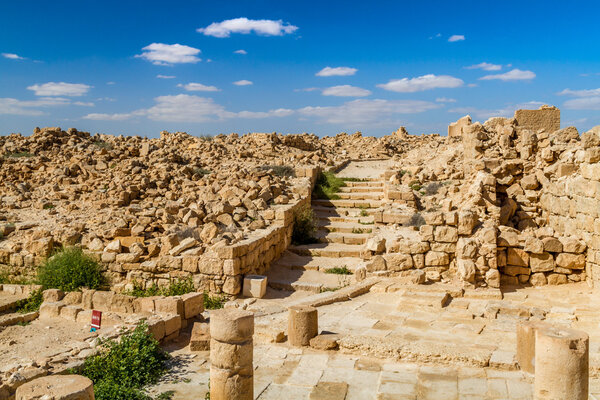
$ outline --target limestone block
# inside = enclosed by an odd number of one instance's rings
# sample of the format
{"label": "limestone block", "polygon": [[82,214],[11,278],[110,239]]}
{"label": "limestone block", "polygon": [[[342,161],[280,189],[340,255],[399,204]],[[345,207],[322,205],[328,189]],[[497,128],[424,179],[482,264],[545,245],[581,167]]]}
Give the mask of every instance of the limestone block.
{"label": "limestone block", "polygon": [[436,226],[434,232],[434,240],[440,242],[453,243],[457,242],[458,238],[458,229],[450,226]]}
{"label": "limestone block", "polygon": [[529,260],[532,273],[542,272],[553,271],[555,266],[554,258],[551,253],[545,252],[541,253],[543,254],[530,254]]}
{"label": "limestone block", "polygon": [[477,214],[471,211],[461,211],[458,216],[458,235],[470,235],[479,222],[478,219]]}
{"label": "limestone block", "polygon": [[168,336],[180,330],[182,325],[181,319],[181,315],[172,314],[174,315],[164,315],[161,317],[164,321],[165,329],[165,336]]}
{"label": "limestone block", "polygon": [[449,254],[442,252],[430,251],[426,253],[425,258],[425,266],[445,266],[449,264]]}
{"label": "limestone block", "polygon": [[457,259],[457,265],[458,273],[462,280],[467,282],[474,283],[475,279],[476,269],[474,261],[469,259]]}
{"label": "limestone block", "polygon": [[237,295],[241,292],[242,288],[241,281],[242,283],[242,277],[240,276],[227,276],[223,285],[223,292],[227,294],[233,295]]}
{"label": "limestone block", "polygon": [[163,314],[170,314],[183,315],[183,300],[179,297],[160,297],[154,299],[155,312]]}
{"label": "limestone block", "polygon": [[550,252],[559,253],[563,251],[563,246],[561,242],[557,239],[552,237],[547,237],[542,239],[542,241],[544,244],[544,251]]}
{"label": "limestone block", "polygon": [[210,342],[210,356],[211,366],[221,369],[226,369],[230,370],[232,374],[248,375],[252,375],[253,353],[253,342],[251,338],[248,341],[240,343],[229,343],[223,342],[213,339]]}
{"label": "limestone block", "polygon": [[210,332],[209,323],[195,322],[192,329],[190,341],[190,351],[205,351],[210,350]]}
{"label": "limestone block", "polygon": [[311,339],[318,334],[318,311],[316,308],[307,306],[293,306],[289,308],[288,319],[288,340],[292,346],[308,346]]}
{"label": "limestone block", "polygon": [[511,247],[507,249],[507,264],[510,265],[526,267],[529,265],[529,254],[523,250],[518,248],[513,248]]}
{"label": "limestone block", "polygon": [[226,369],[222,369],[211,366],[210,371],[210,400],[253,400],[254,396],[253,391],[253,376],[246,376],[237,374],[231,375],[230,371]]}
{"label": "limestone block", "polygon": [[254,333],[254,315],[252,312],[239,309],[220,309],[220,310],[210,310],[210,332],[211,338],[224,342],[231,343],[247,341]]}
{"label": "limestone block", "polygon": [[544,246],[543,241],[539,239],[534,237],[528,237],[525,241],[524,247],[523,249],[527,252],[535,254],[540,254],[544,252]]}
{"label": "limestone block", "polygon": [[563,268],[574,269],[583,269],[585,266],[585,255],[583,254],[559,253],[556,258],[556,265]]}
{"label": "limestone block", "polygon": [[41,319],[48,318],[56,318],[60,316],[60,312],[64,305],[63,303],[59,302],[44,302],[40,307],[39,313]]}
{"label": "limestone block", "polygon": [[110,311],[112,300],[114,293],[109,291],[94,291],[92,299],[92,308],[96,310],[103,311]]}
{"label": "limestone block", "polygon": [[267,277],[259,275],[245,275],[243,282],[243,294],[245,297],[258,298],[262,298],[266,294],[267,284]]}
{"label": "limestone block", "polygon": [[535,329],[535,368],[534,395],[536,400],[555,399],[587,400],[589,395],[589,336],[584,332],[562,327],[547,327]]}
{"label": "limestone block", "polygon": [[566,284],[568,280],[567,281],[567,276],[563,274],[554,273],[547,275],[547,280],[549,285],[553,285]]}
{"label": "limestone block", "polygon": [[387,269],[391,271],[402,271],[410,269],[414,267],[413,259],[410,254],[398,253],[396,254],[388,254],[383,256],[386,262]]}
{"label": "limestone block", "polygon": [[182,296],[183,306],[183,318],[188,319],[192,318],[200,314],[204,311],[204,293],[189,293]]}
{"label": "limestone block", "polygon": [[35,400],[39,399],[66,400],[95,400],[94,396],[93,383],[89,378],[78,375],[51,375],[35,379],[24,384],[17,388],[15,396],[15,400]]}
{"label": "limestone block", "polygon": [[500,282],[501,276],[498,270],[496,269],[490,269],[486,272],[485,276],[485,280],[488,286],[494,288],[499,288],[500,286]]}
{"label": "limestone block", "polygon": [[538,321],[521,321],[517,323],[517,341],[516,358],[521,370],[531,374],[535,373],[535,331],[539,328],[547,327],[550,326],[546,323]]}
{"label": "limestone block", "polygon": [[582,253],[586,250],[587,246],[584,242],[572,237],[560,237],[559,240],[563,247],[562,251],[569,253]]}
{"label": "limestone block", "polygon": [[63,299],[65,293],[58,289],[48,289],[43,291],[43,301],[46,302],[57,302]]}
{"label": "limestone block", "polygon": [[530,280],[529,281],[532,286],[542,286],[547,284],[548,282],[546,276],[542,273],[535,273],[530,276]]}
{"label": "limestone block", "polygon": [[60,310],[60,316],[65,319],[72,321],[76,321],[78,313],[82,311],[83,310],[81,307],[73,305],[69,305],[64,307]]}
{"label": "limestone block", "polygon": [[149,333],[158,341],[162,340],[165,336],[165,321],[157,318],[152,320],[147,321]]}

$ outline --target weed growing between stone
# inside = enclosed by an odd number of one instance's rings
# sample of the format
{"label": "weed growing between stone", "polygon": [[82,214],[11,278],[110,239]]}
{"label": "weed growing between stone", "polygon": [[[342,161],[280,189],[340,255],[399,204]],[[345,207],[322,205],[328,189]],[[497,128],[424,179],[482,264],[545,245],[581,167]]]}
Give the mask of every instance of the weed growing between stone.
{"label": "weed growing between stone", "polygon": [[346,186],[344,179],[338,177],[332,172],[322,172],[319,176],[316,183],[313,193],[316,198],[322,199],[326,199],[335,200],[340,198],[337,194],[340,190],[340,188]]}
{"label": "weed growing between stone", "polygon": [[195,289],[192,278],[186,278],[184,279],[171,279],[168,286],[160,287],[155,284],[147,288],[144,288],[142,283],[135,281],[133,282],[134,288],[124,294],[136,297],[166,296],[179,296],[196,291]]}
{"label": "weed growing between stone", "polygon": [[224,305],[228,300],[227,296],[211,295],[205,292],[204,295],[204,305],[205,309],[220,309],[224,307]]}
{"label": "weed growing between stone", "polygon": [[38,311],[43,301],[43,294],[41,288],[29,294],[31,295],[26,299],[20,300],[17,304],[16,311],[23,314]]}
{"label": "weed growing between stone", "polygon": [[330,274],[347,275],[351,275],[354,273],[345,266],[341,267],[336,267],[327,269],[323,272]]}

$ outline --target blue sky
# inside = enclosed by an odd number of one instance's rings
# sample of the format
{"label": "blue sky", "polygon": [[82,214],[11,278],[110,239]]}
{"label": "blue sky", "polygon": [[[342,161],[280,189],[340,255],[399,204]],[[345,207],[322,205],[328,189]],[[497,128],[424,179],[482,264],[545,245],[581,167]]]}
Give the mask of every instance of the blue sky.
{"label": "blue sky", "polygon": [[94,133],[129,134],[156,137],[161,130],[184,131],[195,135],[240,132],[314,133],[322,136],[359,130],[368,135],[386,135],[404,124],[411,133],[445,133],[448,123],[468,114],[481,122],[491,116],[511,116],[516,108],[538,108],[542,103],[560,106],[563,126],[574,125],[581,131],[600,124],[600,30],[597,25],[600,3],[593,1],[500,1],[408,1],[293,1],[58,1],[4,1],[0,3],[0,134],[30,133],[35,126],[74,127]]}

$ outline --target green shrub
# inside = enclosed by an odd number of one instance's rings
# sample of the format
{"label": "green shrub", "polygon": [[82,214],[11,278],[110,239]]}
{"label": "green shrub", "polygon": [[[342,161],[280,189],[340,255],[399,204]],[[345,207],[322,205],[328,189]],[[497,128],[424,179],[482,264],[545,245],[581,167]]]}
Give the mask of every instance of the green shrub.
{"label": "green shrub", "polygon": [[341,179],[345,182],[366,182],[370,180],[368,178],[364,178],[346,177],[342,177]]}
{"label": "green shrub", "polygon": [[227,296],[211,295],[205,292],[204,295],[204,305],[205,309],[220,309],[224,307],[225,302],[227,302],[229,298],[225,297]]}
{"label": "green shrub", "polygon": [[180,279],[171,279],[169,285],[161,288],[155,284],[147,288],[143,287],[142,283],[135,281],[133,282],[134,288],[131,290],[126,292],[125,294],[136,297],[168,296],[179,296],[196,291],[195,290],[193,280],[190,276],[190,278]]}
{"label": "green shrub", "polygon": [[114,147],[111,144],[99,139],[94,139],[96,140],[92,141],[92,145],[102,149],[110,150]]}
{"label": "green shrub", "polygon": [[341,267],[336,267],[327,269],[323,272],[330,274],[347,275],[351,275],[354,273],[345,266]]}
{"label": "green shrub", "polygon": [[368,212],[366,207],[362,206],[359,207],[361,211],[360,212],[360,216],[365,217],[369,216]]}
{"label": "green shrub", "polygon": [[314,235],[316,231],[316,224],[314,220],[314,213],[312,209],[308,204],[298,209],[294,214],[294,223],[292,235],[292,242],[295,244],[309,244],[317,242],[317,240]]}
{"label": "green shrub", "polygon": [[422,187],[422,185],[417,181],[412,181],[409,186],[412,190],[416,191],[420,191]]}
{"label": "green shrub", "polygon": [[425,194],[430,195],[435,195],[438,191],[443,185],[442,183],[438,182],[431,182],[425,186]]}
{"label": "green shrub", "polygon": [[335,200],[340,198],[336,193],[340,192],[340,188],[346,186],[346,185],[343,179],[338,177],[332,172],[322,172],[318,178],[313,192],[316,198],[322,199],[326,199]]}
{"label": "green shrub", "polygon": [[97,354],[87,359],[84,364],[82,374],[94,381],[95,396],[97,400],[145,400],[151,398],[139,390],[145,385],[155,383],[166,370],[166,361],[170,356],[161,349],[159,344],[149,332],[146,324],[142,323],[133,330],[122,335],[119,341],[108,339],[101,340],[99,344],[102,350]]}
{"label": "green shrub", "polygon": [[211,172],[210,170],[200,167],[194,167],[193,170],[192,170],[195,175],[204,176],[210,174]]}
{"label": "green shrub", "polygon": [[273,171],[273,175],[281,177],[295,177],[295,170],[293,167],[289,166],[266,165],[265,165],[264,165],[259,168],[262,170],[271,170]]}
{"label": "green shrub", "polygon": [[99,264],[91,257],[83,253],[82,249],[76,248],[64,248],[48,259],[38,270],[38,281],[45,289],[50,288],[56,288],[66,292],[76,290],[82,287],[93,289],[99,288],[105,281],[100,269]]}
{"label": "green shrub", "polygon": [[27,158],[34,157],[34,155],[32,153],[25,151],[21,152],[8,152],[3,155],[7,158]]}
{"label": "green shrub", "polygon": [[41,288],[29,294],[31,295],[26,299],[20,300],[17,304],[16,311],[20,313],[28,313],[38,311],[43,301],[43,294]]}

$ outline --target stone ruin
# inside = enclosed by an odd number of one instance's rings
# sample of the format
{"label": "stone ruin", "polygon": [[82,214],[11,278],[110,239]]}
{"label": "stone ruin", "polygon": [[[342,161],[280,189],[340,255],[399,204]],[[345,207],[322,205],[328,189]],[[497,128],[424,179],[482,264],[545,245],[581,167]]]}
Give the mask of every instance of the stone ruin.
{"label": "stone ruin", "polygon": [[[78,246],[99,261],[111,283],[111,291],[45,292],[41,311],[29,315],[0,317],[0,326],[12,326],[37,320],[64,320],[84,326],[93,309],[104,311],[113,326],[131,326],[145,317],[154,336],[165,343],[180,339],[180,334],[191,329],[190,352],[210,352],[211,395],[215,398],[247,398],[253,387],[252,347],[287,342],[289,346],[414,360],[429,363],[434,350],[359,336],[350,332],[320,332],[330,321],[317,316],[321,308],[377,294],[416,307],[450,318],[445,309],[468,314],[470,320],[515,318],[525,324],[510,326],[516,337],[514,355],[507,356],[505,347],[445,354],[444,362],[489,368],[518,369],[536,376],[532,388],[535,398],[588,398],[588,371],[598,372],[596,349],[588,343],[597,337],[572,329],[572,322],[584,317],[573,312],[556,327],[556,315],[566,314],[547,301],[546,308],[511,304],[509,293],[532,288],[564,287],[597,289],[600,278],[600,126],[581,134],[575,127],[560,128],[560,109],[546,105],[537,110],[517,110],[513,118],[492,118],[481,124],[466,116],[448,126],[448,135],[409,135],[404,127],[383,138],[364,137],[360,132],[321,138],[311,134],[285,135],[266,133],[219,135],[210,139],[163,131],[158,139],[102,135],[57,128],[35,129],[33,136],[9,135],[0,139],[0,269],[14,279],[30,277],[41,262],[60,246]],[[197,292],[176,298],[137,299],[125,294],[135,287],[165,286],[173,279],[191,279]],[[291,243],[296,213],[311,206],[318,228],[314,244]],[[317,199],[312,192],[323,172],[346,174],[346,186],[332,199]],[[31,366],[19,365],[1,371],[0,398],[19,397],[18,387],[39,376],[32,372],[28,379],[16,380],[15,373]],[[201,292],[226,295],[231,300],[224,312],[205,312]],[[42,368],[45,375],[86,357],[58,358]],[[32,288],[4,284],[4,295],[23,298]],[[569,365],[570,380],[557,379],[556,365]],[[273,292],[298,293],[298,300],[280,300]],[[330,275],[327,270],[344,266],[352,275]],[[375,168],[376,172],[361,177],[361,169]]]}

